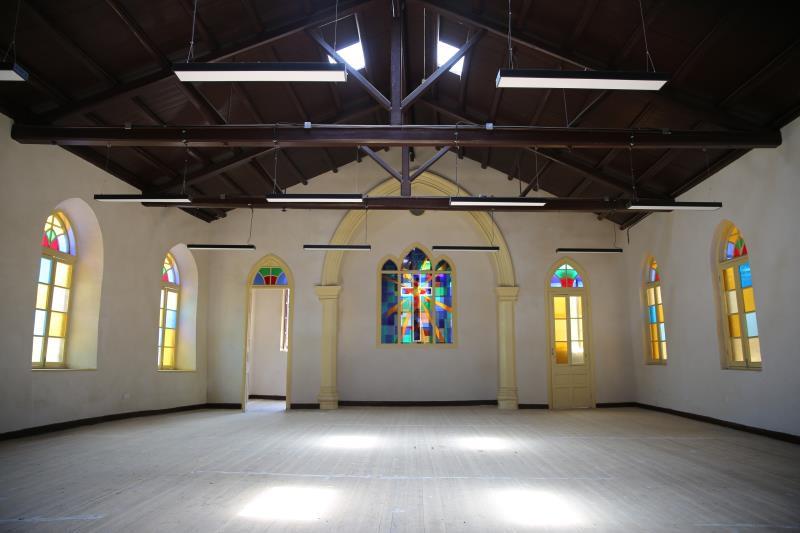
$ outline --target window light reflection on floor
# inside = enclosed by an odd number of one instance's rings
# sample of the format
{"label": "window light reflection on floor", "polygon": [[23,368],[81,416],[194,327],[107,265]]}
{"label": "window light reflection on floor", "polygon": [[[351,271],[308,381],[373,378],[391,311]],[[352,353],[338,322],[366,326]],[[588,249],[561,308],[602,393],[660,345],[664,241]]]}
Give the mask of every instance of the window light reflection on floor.
{"label": "window light reflection on floor", "polygon": [[263,520],[288,521],[310,521],[322,519],[328,515],[336,498],[336,490],[329,488],[294,486],[271,487],[254,498],[238,513],[239,517]]}
{"label": "window light reflection on floor", "polygon": [[573,528],[585,525],[586,520],[582,513],[578,510],[563,496],[544,490],[520,489],[503,489],[490,492],[489,498],[497,514],[498,518],[522,526],[560,528]]}
{"label": "window light reflection on floor", "polygon": [[381,441],[379,437],[372,435],[332,435],[319,440],[322,447],[339,449],[367,449],[377,447]]}
{"label": "window light reflection on floor", "polygon": [[507,439],[496,437],[462,437],[455,440],[457,447],[469,450],[478,450],[491,451],[504,450],[510,448],[510,444]]}

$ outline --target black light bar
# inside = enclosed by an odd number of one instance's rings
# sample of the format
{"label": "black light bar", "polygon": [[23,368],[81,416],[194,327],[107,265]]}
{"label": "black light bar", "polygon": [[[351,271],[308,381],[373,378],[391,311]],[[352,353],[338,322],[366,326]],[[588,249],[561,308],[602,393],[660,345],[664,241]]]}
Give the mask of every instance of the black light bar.
{"label": "black light bar", "polygon": [[659,200],[638,200],[629,205],[627,209],[631,210],[652,211],[696,210],[699,211],[711,211],[720,209],[722,206],[722,202],[679,202]]}
{"label": "black light bar", "polygon": [[467,245],[436,245],[432,246],[432,251],[446,251],[457,252],[461,251],[470,252],[499,252],[499,246],[489,246]]}
{"label": "black light bar", "polygon": [[185,195],[172,195],[168,194],[154,195],[128,194],[94,194],[94,200],[102,202],[127,203],[143,203],[147,202],[158,203],[191,203],[191,199]]}
{"label": "black light bar", "polygon": [[218,251],[255,251],[257,247],[253,244],[187,244],[187,248],[191,250]]}
{"label": "black light bar", "polygon": [[346,65],[337,63],[333,64],[326,62],[230,62],[228,63],[180,63],[172,66],[176,75],[182,82],[345,82],[347,78]]}
{"label": "black light bar", "polygon": [[29,77],[28,72],[19,65],[15,63],[7,62],[0,62],[0,81],[27,81]]}
{"label": "black light bar", "polygon": [[555,253],[583,253],[594,254],[617,253],[622,253],[624,249],[620,248],[557,248]]}
{"label": "black light bar", "polygon": [[499,69],[495,83],[497,88],[547,88],[617,90],[660,90],[668,80],[668,76],[662,73],[646,72],[601,71],[573,71],[538,69]]}
{"label": "black light bar", "polygon": [[307,251],[371,251],[372,247],[368,244],[358,245],[360,244],[304,244],[303,249]]}

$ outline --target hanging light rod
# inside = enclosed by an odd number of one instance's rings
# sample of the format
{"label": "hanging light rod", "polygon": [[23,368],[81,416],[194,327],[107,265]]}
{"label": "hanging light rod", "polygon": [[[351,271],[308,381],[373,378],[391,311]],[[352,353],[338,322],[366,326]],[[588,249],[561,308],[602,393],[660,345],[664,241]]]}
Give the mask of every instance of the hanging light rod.
{"label": "hanging light rod", "polygon": [[102,202],[127,203],[167,203],[186,204],[191,203],[191,199],[185,195],[172,195],[168,194],[156,195],[118,194],[94,194],[94,200]]}
{"label": "hanging light rod", "polygon": [[304,244],[303,249],[307,251],[371,251],[372,247],[368,244]]}
{"label": "hanging light rod", "polygon": [[468,245],[435,245],[431,247],[433,251],[468,252],[499,252],[499,246],[490,246]]}
{"label": "hanging light rod", "polygon": [[180,63],[174,64],[173,69],[177,77],[184,82],[347,82],[347,72],[344,64],[324,62],[230,62],[228,63]]}
{"label": "hanging light rod", "polygon": [[363,203],[364,199],[363,194],[293,194],[289,195],[277,194],[268,194],[266,198],[267,202],[272,203],[294,203],[292,204],[300,203],[304,204],[313,203],[341,203],[346,204],[359,203]]}
{"label": "hanging light rod", "polygon": [[655,211],[667,211],[686,210],[711,211],[720,209],[722,206],[722,202],[680,202],[653,200],[640,200],[630,203],[628,210]]}
{"label": "hanging light rod", "polygon": [[623,253],[623,248],[613,248],[557,248],[555,253],[582,253],[595,254],[618,253]]}
{"label": "hanging light rod", "polygon": [[536,198],[514,197],[488,197],[481,196],[477,197],[450,197],[450,205],[458,207],[542,207],[546,205],[545,199]]}
{"label": "hanging light rod", "polygon": [[633,90],[648,91],[660,90],[669,79],[664,73],[644,72],[600,71],[573,71],[538,69],[499,69],[496,79],[496,88],[547,88],[614,90]]}
{"label": "hanging light rod", "polygon": [[187,248],[193,250],[216,251],[255,251],[257,247],[253,244],[187,244]]}
{"label": "hanging light rod", "polygon": [[0,62],[0,81],[27,81],[29,77],[28,72],[19,65],[15,63],[7,62]]}

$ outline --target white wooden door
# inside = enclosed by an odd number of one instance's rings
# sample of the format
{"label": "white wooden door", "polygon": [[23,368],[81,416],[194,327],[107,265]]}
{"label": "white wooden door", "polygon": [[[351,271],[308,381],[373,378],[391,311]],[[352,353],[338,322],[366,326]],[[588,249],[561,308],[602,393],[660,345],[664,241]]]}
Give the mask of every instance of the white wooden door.
{"label": "white wooden door", "polygon": [[588,349],[586,321],[585,296],[582,290],[551,291],[549,300],[550,310],[551,345],[550,349],[551,393],[551,409],[584,408],[594,407],[591,361],[592,356]]}

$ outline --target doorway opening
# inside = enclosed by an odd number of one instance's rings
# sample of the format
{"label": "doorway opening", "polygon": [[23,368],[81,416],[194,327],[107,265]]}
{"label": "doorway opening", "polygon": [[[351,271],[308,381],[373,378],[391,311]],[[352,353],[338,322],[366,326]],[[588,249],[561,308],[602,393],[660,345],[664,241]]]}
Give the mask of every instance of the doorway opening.
{"label": "doorway opening", "polygon": [[285,264],[274,256],[267,256],[258,262],[249,277],[248,290],[248,310],[244,361],[242,405],[243,410],[259,410],[290,409],[291,343],[293,296],[291,276]]}

